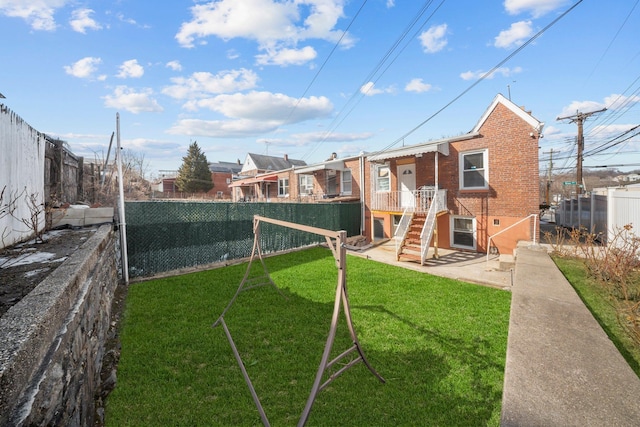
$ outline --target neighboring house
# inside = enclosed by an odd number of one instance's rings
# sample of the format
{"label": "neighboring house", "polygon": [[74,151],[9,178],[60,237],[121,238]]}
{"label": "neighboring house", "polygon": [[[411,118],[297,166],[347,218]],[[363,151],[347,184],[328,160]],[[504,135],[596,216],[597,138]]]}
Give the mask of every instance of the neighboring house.
{"label": "neighboring house", "polygon": [[232,189],[230,185],[233,181],[238,179],[243,166],[239,159],[237,162],[225,162],[209,163],[209,168],[211,172],[211,178],[213,183],[213,187],[207,194],[219,198],[230,199],[232,196]]}
{"label": "neighboring house", "polygon": [[519,240],[531,240],[538,231],[539,195],[538,142],[544,125],[529,113],[498,94],[471,131],[459,136],[340,159],[334,154],[326,161],[310,165],[281,158],[248,154],[241,174],[248,176],[231,184],[235,188],[233,201],[248,200],[279,202],[292,201],[300,202],[363,201],[362,218],[363,235],[370,241],[397,236],[399,256],[424,262],[431,247],[506,254],[512,254]]}
{"label": "neighboring house", "polygon": [[[525,220],[531,215],[538,213],[539,192],[538,143],[543,125],[530,114],[501,95],[497,95],[470,133],[459,136],[375,153],[367,156],[365,211],[365,235],[372,240],[391,237],[397,232],[401,243],[399,255],[424,261],[429,246],[484,252],[491,250],[510,255],[519,240],[533,239],[534,219]],[[491,236],[491,248],[487,247]]]}
{"label": "neighboring house", "polygon": [[293,167],[306,166],[306,162],[302,160],[290,159],[287,154],[282,157],[263,155],[252,153],[248,153],[246,159],[240,172],[240,175],[245,176],[254,176],[265,173],[272,172],[282,171]]}
{"label": "neighboring house", "polygon": [[233,195],[233,201],[269,201],[273,198],[290,198],[290,187],[291,171],[296,167],[306,166],[306,162],[301,160],[291,159],[285,153],[284,157],[278,157],[248,153],[240,173],[241,178],[229,185],[234,188]]}
{"label": "neighboring house", "polygon": [[329,159],[320,163],[294,169],[295,179],[293,180],[297,186],[292,193],[292,196],[303,201],[339,200],[343,201],[360,200],[361,194],[360,179],[363,161],[363,155],[339,159],[335,152]]}

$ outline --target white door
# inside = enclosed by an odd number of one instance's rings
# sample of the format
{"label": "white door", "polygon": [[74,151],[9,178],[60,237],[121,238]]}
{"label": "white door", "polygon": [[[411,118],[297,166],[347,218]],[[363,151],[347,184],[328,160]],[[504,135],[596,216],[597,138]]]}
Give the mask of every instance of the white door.
{"label": "white door", "polygon": [[408,164],[406,165],[399,165],[397,168],[398,184],[400,195],[400,204],[402,208],[411,208],[415,207],[415,199],[414,192],[416,189],[415,164]]}

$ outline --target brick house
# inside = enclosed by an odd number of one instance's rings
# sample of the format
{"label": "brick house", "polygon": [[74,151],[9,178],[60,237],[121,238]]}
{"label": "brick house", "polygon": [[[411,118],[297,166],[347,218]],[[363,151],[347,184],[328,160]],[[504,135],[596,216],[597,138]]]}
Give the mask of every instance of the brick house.
{"label": "brick house", "polygon": [[248,153],[240,173],[240,178],[229,185],[233,188],[233,201],[268,201],[280,199],[290,199],[290,181],[292,177],[292,172],[295,167],[306,166],[306,162],[301,160],[291,159],[286,155],[279,157]]}
{"label": "brick house", "polygon": [[298,160],[296,165],[287,159],[249,154],[241,173],[248,176],[230,185],[236,188],[233,201],[244,200],[316,203],[346,201],[363,201],[362,217],[362,234],[370,241],[395,237],[398,243],[398,256],[425,262],[430,247],[482,252],[493,251],[511,255],[519,240],[532,240],[534,231],[539,229],[536,215],[539,211],[538,158],[538,142],[544,124],[500,94],[495,98],[471,131],[462,135],[374,153],[367,153],[340,159],[334,154],[326,161],[310,165]]}
{"label": "brick house", "polygon": [[425,261],[429,246],[481,252],[494,251],[510,255],[519,240],[532,240],[534,231],[539,229],[530,215],[538,213],[539,202],[538,167],[538,144],[543,124],[499,93],[469,134],[385,151],[368,155],[365,173],[365,235],[372,240],[397,236],[399,256]]}
{"label": "brick house", "polygon": [[363,163],[363,155],[339,159],[336,153],[332,153],[331,157],[325,161],[307,166],[295,168],[293,172],[296,187],[292,194],[302,201],[356,201],[361,199],[360,173]]}
{"label": "brick house", "polygon": [[224,162],[220,161],[215,163],[209,161],[209,169],[211,173],[211,178],[213,183],[213,187],[207,194],[216,198],[225,199],[231,199],[232,195],[232,189],[230,185],[233,181],[237,179],[244,165],[239,160],[236,162]]}

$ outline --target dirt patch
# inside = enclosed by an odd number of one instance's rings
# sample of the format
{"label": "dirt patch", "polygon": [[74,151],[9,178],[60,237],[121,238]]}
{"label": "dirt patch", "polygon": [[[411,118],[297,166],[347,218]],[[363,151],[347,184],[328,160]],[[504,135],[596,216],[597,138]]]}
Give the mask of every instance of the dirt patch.
{"label": "dirt patch", "polygon": [[44,234],[44,243],[38,243],[34,240],[18,244],[0,251],[0,318],[12,307],[16,304],[30,292],[79,248],[94,234],[97,228],[83,228],[81,229],[68,229],[52,230]]}

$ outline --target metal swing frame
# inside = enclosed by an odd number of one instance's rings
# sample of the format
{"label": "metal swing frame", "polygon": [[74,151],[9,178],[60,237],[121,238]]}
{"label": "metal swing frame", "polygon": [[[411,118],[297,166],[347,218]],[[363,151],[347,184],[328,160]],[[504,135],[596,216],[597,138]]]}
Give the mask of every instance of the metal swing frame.
{"label": "metal swing frame", "polygon": [[[324,236],[328,245],[332,252],[338,269],[338,274],[333,313],[329,332],[319,367],[310,393],[303,411],[297,425],[304,426],[307,421],[317,394],[326,387],[335,379],[349,368],[360,362],[364,363],[371,373],[384,383],[384,378],[370,365],[365,356],[357,337],[352,321],[346,283],[346,231],[333,231],[255,215],[253,220],[254,242],[251,255],[246,272],[235,294],[212,327],[221,325],[234,354],[264,425],[271,426],[246,370],[243,362],[224,319],[225,315],[242,291],[265,285],[271,285],[282,294],[271,278],[265,265],[260,246],[260,224],[263,222]],[[353,345],[331,360],[329,359],[335,338],[341,306],[342,307]],[[261,262],[265,275],[260,277],[249,278],[252,264],[256,256]],[[329,375],[323,383],[325,373],[343,359],[357,351],[357,357],[351,359],[339,369]]]}

